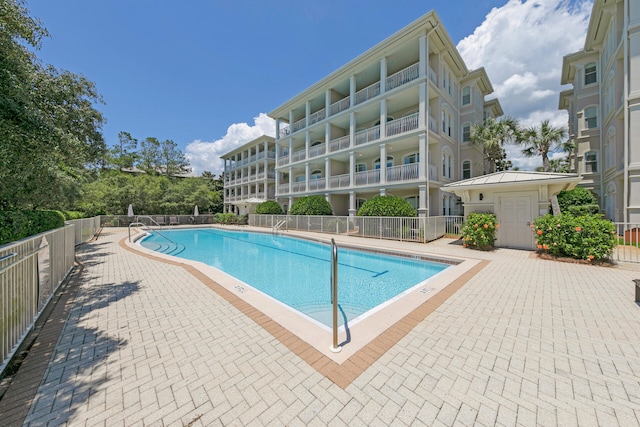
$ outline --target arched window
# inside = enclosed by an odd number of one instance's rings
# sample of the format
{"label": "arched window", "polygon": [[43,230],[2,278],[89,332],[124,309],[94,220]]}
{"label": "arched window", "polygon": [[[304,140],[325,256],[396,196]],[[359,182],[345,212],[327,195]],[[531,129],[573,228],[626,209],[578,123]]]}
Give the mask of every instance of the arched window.
{"label": "arched window", "polygon": [[323,141],[317,140],[313,142],[312,142],[310,146],[311,146],[311,147],[320,145],[324,142]]}
{"label": "arched window", "polygon": [[471,177],[471,163],[469,160],[465,160],[462,164],[462,179],[470,179]]}
{"label": "arched window", "polygon": [[449,147],[445,147],[442,151],[442,176],[446,178],[453,179],[454,173],[453,169],[454,159],[452,151]]}
{"label": "arched window", "polygon": [[584,117],[585,129],[590,129],[597,128],[598,126],[597,107],[593,106],[591,106],[584,109]]}
{"label": "arched window", "polygon": [[321,179],[322,177],[322,171],[318,169],[314,170],[313,170],[310,175],[310,180],[314,180]]}
{"label": "arched window", "polygon": [[598,172],[598,165],[597,152],[593,151],[589,151],[584,154],[585,170],[586,173],[594,173]]}
{"label": "arched window", "polygon": [[590,63],[585,66],[584,73],[584,82],[585,86],[592,84],[597,82],[597,66],[595,62],[594,63]]}
{"label": "arched window", "polygon": [[419,163],[419,153],[413,153],[404,157],[403,162],[403,164],[410,164]]}
{"label": "arched window", "polygon": [[[386,164],[387,168],[389,168],[393,166],[393,157],[391,156],[387,156],[387,160]],[[377,158],[374,162],[374,169],[380,169],[380,158]]]}

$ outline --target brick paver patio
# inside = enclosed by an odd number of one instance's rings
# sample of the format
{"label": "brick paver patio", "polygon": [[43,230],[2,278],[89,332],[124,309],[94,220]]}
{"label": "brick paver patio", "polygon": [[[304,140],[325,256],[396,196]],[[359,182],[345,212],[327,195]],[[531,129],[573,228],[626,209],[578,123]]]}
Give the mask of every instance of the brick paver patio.
{"label": "brick paver patio", "polygon": [[[0,404],[0,425],[134,426],[301,425],[554,426],[640,426],[640,306],[634,302],[633,279],[640,278],[640,266],[599,267],[540,260],[531,252],[503,249],[492,252],[470,252],[446,239],[425,245],[402,243],[402,248],[440,255],[478,258],[488,261],[453,294],[407,328],[398,338],[372,358],[360,357],[358,370],[345,383],[329,378],[315,355],[286,337],[286,333],[217,292],[182,267],[141,256],[119,244],[127,232],[106,229],[97,241],[79,247],[79,268]],[[392,247],[398,243],[367,239],[364,243]]]}

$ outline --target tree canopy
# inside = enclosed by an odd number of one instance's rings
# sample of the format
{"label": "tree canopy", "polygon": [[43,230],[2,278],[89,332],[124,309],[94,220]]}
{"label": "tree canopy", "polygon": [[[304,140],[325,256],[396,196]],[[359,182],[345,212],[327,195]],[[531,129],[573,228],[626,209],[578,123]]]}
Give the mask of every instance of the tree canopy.
{"label": "tree canopy", "polygon": [[[543,171],[547,172],[551,171],[551,164],[548,156],[549,152],[562,148],[562,141],[566,134],[565,128],[561,127],[555,127],[550,124],[550,120],[542,120],[540,126],[533,126],[522,131],[520,143],[526,146],[522,151],[525,156],[530,157],[541,156],[543,164]],[[553,167],[560,168],[559,164]]]}
{"label": "tree canopy", "polygon": [[506,159],[506,152],[504,148],[505,144],[515,142],[519,140],[519,125],[517,120],[511,117],[507,117],[497,120],[489,116],[484,122],[474,124],[471,129],[471,133],[470,137],[472,142],[483,151],[485,162],[485,171],[489,173],[511,169],[511,162]]}

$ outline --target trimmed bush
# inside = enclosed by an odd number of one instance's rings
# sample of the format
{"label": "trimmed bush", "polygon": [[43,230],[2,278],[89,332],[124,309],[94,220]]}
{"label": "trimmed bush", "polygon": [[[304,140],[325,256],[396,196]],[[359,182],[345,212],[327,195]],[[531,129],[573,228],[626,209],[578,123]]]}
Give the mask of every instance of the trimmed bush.
{"label": "trimmed bush", "polygon": [[215,216],[215,222],[221,224],[235,224],[236,222],[236,215],[233,213],[217,213]]}
{"label": "trimmed bush", "polygon": [[333,215],[332,207],[328,201],[321,195],[314,196],[306,196],[299,199],[294,202],[289,212],[290,215]]}
{"label": "trimmed bush", "polygon": [[357,213],[358,216],[394,217],[414,217],[418,214],[411,204],[404,199],[393,196],[378,196],[366,201],[360,208]]}
{"label": "trimmed bush", "polygon": [[471,212],[464,223],[461,232],[463,240],[463,245],[473,249],[486,250],[493,249],[496,238],[495,235],[496,230],[499,226],[496,219],[496,215],[492,213]]}
{"label": "trimmed bush", "polygon": [[64,226],[65,219],[62,213],[58,211],[46,210],[31,211],[25,210],[19,211],[0,211],[0,244],[4,244],[12,242],[40,233]]}
{"label": "trimmed bush", "polygon": [[[593,193],[586,189],[581,187],[577,187],[573,189],[561,191],[557,196],[558,204],[562,213],[571,213],[572,208],[576,213],[580,211],[575,211],[576,207],[591,206],[586,210],[593,210],[593,206],[598,206],[597,200]],[[599,206],[596,211],[591,213],[597,214],[599,211]]]}
{"label": "trimmed bush", "polygon": [[62,215],[63,214],[66,221],[70,220],[81,219],[86,218],[87,217],[85,213],[80,211],[62,211]]}
{"label": "trimmed bush", "polygon": [[609,259],[617,242],[617,238],[614,225],[611,221],[602,219],[600,215],[591,215],[575,216],[568,214],[563,214],[556,216],[549,214],[535,219],[532,227],[536,237],[536,245],[539,250],[557,257],[567,257],[592,261],[593,260],[601,261]]}
{"label": "trimmed bush", "polygon": [[256,208],[255,213],[265,215],[280,215],[285,214],[280,204],[273,200],[269,200],[259,204]]}

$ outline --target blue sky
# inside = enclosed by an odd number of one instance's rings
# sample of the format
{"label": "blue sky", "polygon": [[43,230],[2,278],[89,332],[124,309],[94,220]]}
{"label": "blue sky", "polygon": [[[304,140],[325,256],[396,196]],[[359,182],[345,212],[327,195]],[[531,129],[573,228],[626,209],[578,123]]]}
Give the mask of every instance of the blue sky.
{"label": "blue sky", "polygon": [[[26,6],[34,17],[39,18],[51,34],[37,54],[43,62],[83,75],[95,83],[106,104],[98,106],[108,120],[103,129],[107,144],[115,143],[119,131],[127,131],[140,140],[150,136],[175,141],[187,154],[197,173],[207,170],[221,173],[220,155],[264,133],[273,132],[273,124],[264,115],[360,54],[434,8],[452,39],[457,44],[469,68],[485,67],[506,113],[529,125],[548,117],[560,125],[566,124],[566,116],[556,110],[557,106],[562,56],[582,48],[591,5],[589,0],[473,0],[435,1],[401,0],[386,2],[367,0],[281,0],[267,1],[227,0],[154,1],[148,0],[27,0]],[[527,159],[518,159],[515,163],[525,169],[536,167]]]}

